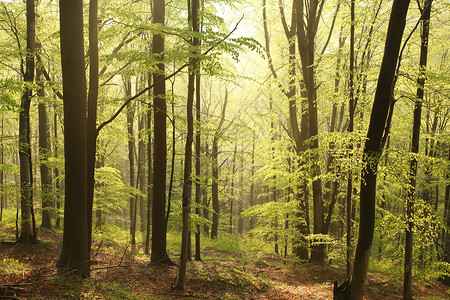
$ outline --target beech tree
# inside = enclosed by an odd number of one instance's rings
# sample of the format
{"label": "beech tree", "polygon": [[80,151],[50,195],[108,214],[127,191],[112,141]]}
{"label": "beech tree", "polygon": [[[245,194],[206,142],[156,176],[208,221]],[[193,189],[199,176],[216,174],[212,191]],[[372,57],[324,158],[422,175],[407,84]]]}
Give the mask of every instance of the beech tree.
{"label": "beech tree", "polygon": [[[157,70],[153,75],[154,89],[153,87],[154,105],[154,141],[153,164],[154,172],[153,176],[152,207],[152,240],[151,263],[173,263],[167,255],[166,246],[166,221],[165,217],[166,209],[165,210],[166,202],[166,153],[167,149],[166,142],[166,114],[167,112],[166,105],[165,68],[164,57],[164,37],[163,33],[153,35],[152,52],[156,57],[157,62]],[[153,0],[153,24],[161,26],[165,23],[165,0]]]}
{"label": "beech tree", "polygon": [[26,0],[26,21],[27,27],[25,59],[25,71],[22,64],[22,69],[24,81],[26,84],[21,100],[19,116],[19,144],[20,174],[21,219],[21,231],[19,241],[24,243],[29,242],[37,242],[37,236],[36,227],[33,209],[33,180],[32,163],[30,133],[30,109],[33,91],[32,86],[34,80],[35,64],[34,60],[35,42],[35,0]]}
{"label": "beech tree", "polygon": [[84,62],[83,13],[83,1],[60,0],[61,57],[63,81],[64,107],[65,186],[64,224],[63,243],[60,257],[58,263],[58,267],[74,269],[83,277],[88,277],[90,273],[90,247],[88,219],[87,178],[87,141],[86,134],[87,130],[86,107],[86,82]]}
{"label": "beech tree", "polygon": [[409,4],[409,0],[394,0],[390,17],[389,22],[383,58],[380,70],[366,140],[363,151],[363,169],[361,173],[360,200],[360,218],[358,235],[351,274],[345,283],[335,290],[335,299],[362,299],[367,273],[374,231],[375,215],[375,202],[377,178],[377,169],[386,138],[389,133],[388,119],[389,115],[392,111],[394,102],[393,95],[393,90],[395,86],[395,73]]}

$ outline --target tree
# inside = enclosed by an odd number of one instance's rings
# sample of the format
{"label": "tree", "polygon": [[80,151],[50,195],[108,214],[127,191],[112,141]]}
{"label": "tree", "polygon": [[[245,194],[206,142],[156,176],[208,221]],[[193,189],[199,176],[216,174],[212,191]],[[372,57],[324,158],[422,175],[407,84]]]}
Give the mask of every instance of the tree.
{"label": "tree", "polygon": [[223,104],[221,114],[220,120],[218,126],[215,130],[212,143],[211,157],[212,161],[212,183],[211,188],[212,206],[213,212],[212,216],[211,237],[212,239],[216,239],[218,234],[219,220],[219,207],[220,209],[219,200],[219,178],[218,149],[218,145],[221,134],[223,133],[222,128],[225,118],[226,109],[228,101],[228,90],[229,89],[225,88],[225,95]]}
{"label": "tree", "polygon": [[389,129],[388,124],[389,116],[392,112],[393,106],[393,91],[395,79],[395,73],[409,4],[409,0],[394,0],[389,21],[383,58],[379,74],[366,140],[363,151],[360,193],[360,215],[358,235],[354,257],[352,271],[347,281],[338,288],[335,288],[335,299],[362,299],[367,273],[374,231],[375,215],[375,203],[377,176],[377,168]]}
{"label": "tree", "polygon": [[[195,56],[199,49],[193,49],[190,59],[190,65],[188,79],[188,93],[186,109],[187,119],[187,130],[185,152],[183,184],[182,199],[182,239],[180,265],[177,282],[175,288],[178,290],[184,290],[186,278],[186,266],[189,254],[188,252],[190,235],[189,236],[190,226],[190,206],[192,195],[192,146],[194,138],[194,123],[193,110],[195,86],[198,64],[198,60]],[[198,0],[193,0],[188,2],[188,20],[192,28],[192,32],[197,33],[199,32],[198,12],[199,2]],[[192,41],[194,47],[198,45],[199,41],[198,37],[194,37]]]}
{"label": "tree", "polygon": [[26,46],[25,71],[22,70],[25,83],[25,89],[21,99],[19,118],[19,149],[20,171],[20,186],[21,208],[21,224],[22,226],[19,241],[24,243],[29,242],[37,242],[37,235],[33,209],[33,194],[32,190],[33,182],[32,163],[30,133],[30,110],[32,95],[32,86],[34,79],[35,65],[34,61],[35,41],[35,0],[26,0],[27,41]]}
{"label": "tree", "polygon": [[53,205],[52,200],[52,181],[50,171],[48,165],[48,158],[50,154],[49,135],[46,106],[44,101],[45,93],[42,72],[42,68],[38,66],[36,74],[39,86],[39,90],[38,94],[40,98],[38,106],[39,122],[39,149],[40,163],[41,185],[42,211],[42,220],[41,227],[49,229],[52,227],[52,209]]}
{"label": "tree", "polygon": [[63,84],[64,104],[65,187],[64,226],[62,249],[58,263],[58,267],[73,269],[82,276],[87,278],[90,274],[89,254],[88,215],[87,184],[87,139],[86,134],[87,130],[86,109],[86,82],[84,64],[83,11],[83,1],[60,0],[60,20],[61,54]]}
{"label": "tree", "polygon": [[411,149],[412,156],[410,161],[409,178],[409,185],[406,197],[407,202],[406,213],[407,226],[405,234],[405,250],[404,273],[403,295],[403,299],[413,299],[411,290],[412,284],[412,269],[413,247],[413,226],[414,210],[417,169],[417,160],[414,155],[418,153],[419,147],[422,108],[422,104],[424,97],[425,71],[426,69],[427,61],[430,15],[432,0],[425,0],[423,9],[420,10],[422,14],[421,19],[422,26],[419,68],[419,75],[417,79],[417,86],[418,84],[414,109],[414,116],[412,132]]}
{"label": "tree", "polygon": [[[153,75],[154,91],[154,144],[153,163],[154,173],[153,177],[152,212],[152,240],[151,263],[173,263],[167,255],[166,246],[166,225],[165,214],[166,192],[166,153],[167,149],[166,142],[166,98],[164,52],[164,35],[160,33],[153,36],[152,51],[156,58],[157,62],[157,70]],[[165,0],[153,0],[153,24],[161,26],[165,23]]]}
{"label": "tree", "polygon": [[[311,177],[314,178],[312,183],[314,230],[314,234],[322,234],[324,226],[322,183],[320,175],[319,155],[318,150],[319,145],[318,132],[317,85],[316,87],[315,62],[315,40],[320,19],[323,7],[325,1],[321,0],[304,1],[302,0],[295,0],[296,5],[297,23],[297,39],[299,52],[301,60],[301,67],[303,78],[303,82],[306,92],[308,107],[308,136],[311,141],[310,148],[313,152],[311,159],[312,164],[311,169]],[[324,256],[324,244],[319,244],[312,247],[310,260],[314,262],[323,262]]]}

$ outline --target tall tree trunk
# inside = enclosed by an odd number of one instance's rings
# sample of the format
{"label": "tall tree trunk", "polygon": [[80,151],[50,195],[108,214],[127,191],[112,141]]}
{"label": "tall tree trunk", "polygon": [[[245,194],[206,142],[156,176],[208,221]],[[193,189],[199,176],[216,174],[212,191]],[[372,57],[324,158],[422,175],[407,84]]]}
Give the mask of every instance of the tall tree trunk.
{"label": "tall tree trunk", "polygon": [[[201,71],[197,70],[196,75],[196,101],[195,106],[196,116],[195,149],[195,170],[196,180],[195,197],[196,207],[195,212],[199,219],[201,216],[201,203],[202,201],[201,196],[202,192],[202,188],[200,180],[201,170],[201,111],[201,98],[200,87],[201,81],[200,72]],[[195,261],[201,261],[201,253],[200,249],[201,243],[201,227],[198,223],[196,227],[195,238]],[[197,65],[200,67],[200,64]]]}
{"label": "tall tree trunk", "polygon": [[406,21],[406,16],[410,0],[394,0],[389,23],[384,52],[371,114],[367,136],[363,151],[360,193],[360,211],[359,230],[353,262],[352,272],[346,282],[338,288],[335,285],[335,299],[349,299],[354,300],[363,299],[363,292],[366,280],[369,261],[374,231],[375,215],[375,208],[377,173],[377,168],[381,155],[383,146],[383,137],[389,132],[388,121],[388,116],[392,108],[395,74],[402,37]]}
{"label": "tall tree trunk", "polygon": [[212,207],[213,210],[212,215],[211,239],[216,239],[218,234],[219,216],[219,193],[218,189],[219,179],[218,153],[218,152],[218,136],[213,138],[211,155],[212,161],[212,183],[211,187]]}
{"label": "tall tree trunk", "polygon": [[[166,160],[167,156],[166,135],[166,115],[167,111],[166,104],[166,96],[165,75],[164,50],[165,50],[163,34],[155,34],[153,37],[152,48],[152,52],[156,57],[158,62],[157,67],[157,71],[153,74],[154,90],[154,150],[153,161],[154,173],[152,185],[152,224],[151,263],[166,263],[173,264],[168,256],[166,248],[166,219],[165,215],[166,197]],[[153,0],[153,24],[165,25],[165,0]]]}
{"label": "tall tree trunk", "polygon": [[212,217],[211,238],[216,239],[218,234],[219,218],[219,193],[218,189],[219,181],[219,176],[218,153],[218,145],[219,139],[222,133],[222,127],[224,122],[227,104],[228,102],[228,90],[226,87],[225,91],[225,95],[221,113],[221,118],[218,126],[214,134],[212,145],[211,160],[212,158],[212,190],[211,188],[212,196],[212,205],[213,213]]}
{"label": "tall tree trunk", "polygon": [[236,170],[236,166],[235,164],[237,152],[237,142],[235,145],[233,159],[232,165],[231,180],[230,202],[230,209],[229,228],[229,234],[232,234],[233,232],[233,214],[234,194],[234,177]]}
{"label": "tall tree trunk", "polygon": [[[61,225],[60,209],[61,207],[61,187],[62,187],[60,178],[59,177],[59,171],[58,167],[55,167],[54,170],[55,183],[55,187],[56,219],[55,227],[60,229]],[[54,136],[55,143],[54,144],[54,155],[57,159],[59,155],[58,152],[58,117],[57,106],[55,103],[54,107],[53,112]]]}
{"label": "tall tree trunk", "polygon": [[[207,236],[210,236],[209,216],[210,208],[211,201],[208,198],[208,189],[204,188],[202,191],[203,216],[203,217],[206,221],[203,227],[204,234]],[[204,185],[206,188],[209,184],[209,178],[208,180],[209,172],[209,168],[205,168],[205,174]],[[212,156],[210,152],[209,151],[209,147],[206,143],[204,152],[206,157],[210,158],[212,161]]]}
{"label": "tall tree trunk", "polygon": [[[129,174],[130,180],[130,186],[136,187],[135,168],[135,157],[136,153],[135,148],[134,122],[135,114],[135,104],[130,103],[127,108],[127,121],[128,143]],[[137,196],[131,196],[129,200],[129,208],[130,230],[130,234],[131,246],[134,252],[136,245],[137,206]],[[131,79],[129,78],[124,80],[125,89],[127,98],[131,96]]]}
{"label": "tall tree trunk", "polygon": [[138,120],[138,150],[137,173],[137,180],[136,184],[137,184],[143,196],[138,196],[139,202],[139,211],[140,231],[143,233],[146,229],[146,218],[145,207],[146,209],[145,201],[146,197],[144,196],[147,190],[145,166],[146,158],[146,145],[143,138],[144,134],[145,125],[147,120],[145,114],[141,114]]}
{"label": "tall tree trunk", "polygon": [[[297,33],[298,45],[301,61],[303,80],[306,89],[308,108],[308,130],[311,141],[309,148],[312,150],[311,165],[311,175],[314,179],[312,183],[314,229],[313,234],[322,234],[324,227],[323,200],[321,175],[318,149],[319,145],[318,134],[317,86],[315,80],[315,39],[324,1],[316,0],[308,1],[300,0],[296,0],[297,24]],[[310,260],[313,262],[323,262],[324,256],[324,245],[320,243],[312,246]]]}
{"label": "tall tree trunk", "polygon": [[[0,173],[0,221],[4,220],[3,219],[3,209],[6,208],[6,199],[4,195],[4,185],[3,187],[5,174],[3,170],[1,170]],[[3,143],[4,127],[4,121],[2,117],[1,124],[1,128],[0,149],[0,164],[3,165],[4,163],[4,147]]]}
{"label": "tall tree trunk", "polygon": [[97,120],[97,109],[99,82],[99,65],[98,32],[98,0],[90,0],[89,3],[89,85],[88,98],[86,134],[87,136],[86,146],[87,160],[87,166],[86,170],[87,174],[87,224],[88,246],[88,252],[90,255],[92,240],[92,215],[94,195],[95,173],[96,149],[97,151],[96,145],[98,133],[96,128]]}
{"label": "tall tree trunk", "polygon": [[[192,192],[192,146],[194,138],[194,124],[193,109],[194,99],[196,70],[198,62],[194,55],[197,54],[197,49],[192,50],[192,56],[190,59],[190,65],[188,83],[188,93],[186,110],[187,116],[187,130],[185,150],[185,158],[184,173],[182,197],[182,234],[181,251],[180,264],[177,281],[175,289],[180,290],[184,290],[185,286],[186,278],[187,261],[191,256],[189,252],[190,246],[190,207]],[[198,10],[199,4],[198,0],[187,1],[190,3],[188,20],[193,32],[198,32]],[[198,43],[198,38],[194,38],[192,43],[195,47]]]}
{"label": "tall tree trunk", "polygon": [[407,227],[405,233],[405,252],[404,271],[403,294],[403,299],[408,300],[412,300],[412,282],[413,250],[413,242],[414,210],[416,184],[417,168],[417,160],[415,156],[418,152],[419,146],[422,108],[422,104],[424,97],[425,72],[427,64],[429,28],[431,5],[432,0],[425,0],[424,7],[424,11],[422,12],[422,22],[421,42],[419,68],[419,73],[417,81],[418,86],[416,95],[416,99],[414,109],[414,117],[412,133],[411,150],[412,156],[410,161],[409,178],[409,184],[406,197],[407,202],[406,213]]}
{"label": "tall tree trunk", "polygon": [[[351,13],[350,40],[350,54],[349,61],[350,59],[349,68],[349,107],[348,105],[349,113],[349,124],[347,130],[350,134],[354,131],[354,111],[355,107],[354,102],[354,90],[355,92],[354,83],[354,64],[355,28],[354,21],[355,23],[355,0],[351,0],[350,11],[351,9]],[[346,209],[346,243],[347,249],[346,254],[346,271],[348,277],[351,272],[351,253],[352,231],[352,214],[353,182],[353,172],[349,169],[347,176],[348,176],[347,181]],[[353,148],[350,144],[350,150]]]}
{"label": "tall tree trunk", "polygon": [[87,130],[86,109],[86,87],[83,32],[83,1],[60,0],[60,19],[61,53],[64,101],[64,129],[65,151],[65,195],[64,226],[62,250],[58,263],[59,267],[74,269],[83,277],[88,277],[90,273],[89,261],[90,257],[89,253],[87,186],[87,139],[86,134]]}
{"label": "tall tree trunk", "polygon": [[[447,183],[446,189],[445,192],[445,205],[444,216],[444,220],[446,224],[450,224],[450,183]],[[450,249],[450,230],[446,229],[444,235],[444,245],[445,249]],[[445,251],[443,257],[444,262],[450,263],[450,255],[449,251]],[[450,276],[444,276],[443,280],[447,286],[450,286]],[[448,155],[447,159],[450,163],[450,147],[449,145],[448,151]],[[447,181],[450,177],[450,175],[447,175]]]}
{"label": "tall tree trunk", "polygon": [[49,143],[49,132],[46,106],[42,99],[45,97],[45,93],[43,81],[42,71],[41,67],[38,67],[36,73],[37,81],[38,79],[39,89],[38,93],[40,100],[38,105],[39,125],[39,156],[40,164],[41,186],[42,208],[42,220],[41,227],[49,229],[52,227],[52,210],[53,206],[52,199],[52,180],[48,165],[48,157],[51,150]]}
{"label": "tall tree trunk", "polygon": [[[146,228],[146,234],[144,252],[146,254],[150,254],[150,236],[152,220],[152,216],[151,211],[152,213],[153,193],[153,175],[154,177],[153,160],[154,162],[152,147],[152,137],[151,133],[152,121],[152,113],[153,109],[151,101],[148,105],[147,116],[147,123],[146,125],[148,134],[147,155],[147,175],[148,173],[147,180],[147,200],[146,221],[147,219]],[[148,79],[149,86],[153,77],[149,74]],[[150,90],[149,92],[149,99],[150,97]]]}
{"label": "tall tree trunk", "polygon": [[[20,186],[21,208],[21,233],[19,238],[19,242],[27,243],[28,242],[37,242],[36,229],[33,211],[33,202],[32,189],[33,181],[31,157],[30,124],[30,109],[32,94],[32,88],[27,84],[21,99],[19,118],[19,149],[20,171]],[[25,61],[26,69],[23,74],[24,81],[30,84],[34,82],[34,74],[35,66],[34,62],[35,40],[35,0],[26,0],[26,6],[27,40]]]}
{"label": "tall tree trunk", "polygon": [[[255,160],[254,155],[255,157],[255,139],[256,139],[255,135],[256,135],[254,130],[253,133],[252,145],[251,162],[251,175],[250,179],[251,179],[250,191],[249,208],[251,208],[254,204],[254,179],[253,177],[255,172],[254,168]],[[254,220],[252,216],[250,216],[249,219],[249,229],[250,235],[254,225]]]}
{"label": "tall tree trunk", "polygon": [[241,163],[240,168],[241,169],[239,181],[240,191],[239,193],[240,195],[238,203],[238,233],[239,235],[243,235],[244,229],[244,220],[241,216],[241,215],[243,211],[243,189],[244,191],[243,184],[244,176],[243,172],[244,166],[243,167],[243,162],[241,159]]}

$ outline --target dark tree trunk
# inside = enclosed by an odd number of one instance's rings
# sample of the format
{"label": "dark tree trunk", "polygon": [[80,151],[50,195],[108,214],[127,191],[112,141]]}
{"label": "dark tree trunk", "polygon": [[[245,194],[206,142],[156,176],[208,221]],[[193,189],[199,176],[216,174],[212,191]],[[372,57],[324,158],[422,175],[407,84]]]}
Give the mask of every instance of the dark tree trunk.
{"label": "dark tree trunk", "polygon": [[[27,84],[21,99],[19,118],[19,150],[20,172],[20,186],[21,208],[21,233],[19,238],[19,242],[27,243],[28,242],[37,242],[36,231],[33,210],[33,195],[32,191],[33,179],[31,156],[30,125],[30,109],[32,94],[32,89]],[[23,75],[25,82],[30,83],[34,82],[34,72],[35,68],[34,61],[35,39],[35,1],[31,0],[26,0],[26,7],[27,39],[25,62],[26,69]]]}
{"label": "dark tree trunk", "polygon": [[89,261],[90,257],[89,253],[87,186],[87,139],[86,134],[87,130],[86,109],[86,87],[83,33],[83,1],[76,1],[60,0],[60,19],[61,53],[64,101],[64,129],[65,151],[65,195],[64,226],[62,250],[58,263],[58,267],[74,269],[83,277],[88,277],[90,273]]}
{"label": "dark tree trunk", "polygon": [[360,212],[359,229],[352,269],[350,276],[346,282],[338,288],[335,289],[335,299],[349,299],[354,300],[363,299],[363,293],[366,280],[369,261],[374,231],[375,215],[376,181],[377,183],[377,168],[381,155],[383,146],[383,138],[389,130],[388,123],[388,116],[392,107],[395,72],[397,64],[401,41],[406,21],[406,16],[409,5],[409,0],[394,0],[385,45],[385,49],[380,71],[374,100],[371,114],[367,136],[363,152],[363,169],[361,173],[360,198]]}
{"label": "dark tree trunk", "polygon": [[418,153],[419,148],[422,106],[424,95],[425,73],[427,62],[428,43],[429,31],[429,26],[431,6],[432,0],[426,0],[424,4],[424,10],[422,13],[422,23],[421,42],[419,68],[419,75],[417,81],[418,86],[416,95],[416,99],[414,109],[414,117],[412,133],[411,152],[413,155],[410,161],[409,178],[409,184],[406,197],[407,202],[406,213],[407,227],[405,233],[405,252],[404,271],[403,294],[403,299],[408,300],[412,300],[412,278],[413,256],[413,243],[414,209],[417,171],[417,160],[414,155]]}
{"label": "dark tree trunk", "polygon": [[[450,183],[448,183],[446,187],[445,194],[445,201],[444,220],[446,224],[450,224]],[[444,245],[445,249],[450,249],[450,230],[446,230],[444,234]],[[450,263],[450,253],[447,251],[445,251],[443,257],[444,262]],[[450,286],[450,276],[444,276],[443,280],[447,286]],[[448,152],[448,156],[447,158],[450,163],[450,148],[449,146]],[[450,175],[447,175],[447,181],[450,177]]]}
{"label": "dark tree trunk", "polygon": [[[251,208],[254,204],[254,181],[253,177],[255,172],[254,168],[255,160],[254,158],[255,154],[255,131],[253,131],[252,149],[251,158],[251,180],[250,191],[249,208]],[[249,219],[249,229],[248,229],[251,235],[251,230],[253,229],[254,225],[254,220],[252,216],[250,216]]]}
{"label": "dark tree trunk", "polygon": [[[190,207],[192,192],[192,146],[194,138],[194,122],[193,109],[194,99],[196,70],[198,66],[198,60],[193,56],[197,53],[197,49],[192,50],[192,56],[190,59],[190,66],[188,78],[188,93],[186,110],[187,116],[187,130],[185,150],[185,158],[184,173],[182,197],[182,238],[180,264],[177,281],[175,289],[183,291],[185,288],[186,277],[187,261],[191,256],[189,252],[190,246]],[[188,19],[193,32],[198,32],[198,10],[199,4],[198,0],[193,0],[188,2],[190,7]],[[194,46],[198,45],[198,38],[194,38],[192,42]]]}
{"label": "dark tree trunk", "polygon": [[[355,32],[354,24],[355,16],[355,0],[351,0],[350,8],[351,12],[350,42],[349,73],[349,104],[348,108],[349,112],[349,124],[347,130],[350,133],[352,133],[354,129],[354,95],[354,60]],[[348,173],[347,183],[346,206],[346,243],[347,249],[346,254],[346,271],[348,277],[351,272],[351,264],[352,220],[352,212],[353,204],[352,206],[353,190],[353,173],[350,169]],[[354,147],[350,146],[350,150]]]}
{"label": "dark tree trunk", "polygon": [[231,180],[230,202],[230,209],[229,228],[229,234],[232,234],[233,232],[233,214],[234,194],[234,181],[236,169],[236,164],[235,166],[237,151],[237,144],[236,142],[234,152],[232,165]]}
{"label": "dark tree trunk", "polygon": [[41,183],[42,211],[42,220],[41,227],[49,229],[52,227],[52,213],[53,209],[52,194],[52,180],[50,171],[48,165],[48,157],[51,150],[49,143],[49,132],[47,114],[46,106],[42,98],[45,97],[45,92],[43,82],[42,71],[39,66],[37,69],[36,75],[38,82],[40,88],[38,94],[42,100],[38,103],[39,126],[39,151]]}
{"label": "dark tree trunk", "polygon": [[[201,200],[202,189],[200,180],[201,170],[201,159],[200,161],[201,153],[201,98],[200,87],[201,81],[200,72],[201,71],[197,70],[196,75],[196,112],[196,116],[195,149],[195,170],[196,180],[195,197],[196,207],[195,212],[199,219],[201,216],[201,206],[202,198]],[[200,224],[197,224],[196,228],[195,237],[195,261],[201,261],[201,253],[200,249],[201,243],[201,231]],[[200,64],[197,65],[200,67]]]}
{"label": "dark tree trunk", "polygon": [[218,233],[219,217],[219,205],[218,184],[219,177],[218,154],[218,138],[215,137],[213,138],[211,155],[212,161],[212,184],[211,188],[212,206],[213,211],[212,213],[212,217],[211,238],[213,239],[217,238]]}
{"label": "dark tree trunk", "polygon": [[[134,122],[135,114],[135,105],[131,102],[127,108],[127,121],[128,143],[129,174],[130,180],[130,186],[136,187],[135,168],[135,157],[136,153],[135,148]],[[133,250],[135,250],[136,244],[137,207],[137,196],[132,196],[129,200],[129,208],[130,230],[130,234],[131,246]],[[124,79],[125,90],[126,92],[126,98],[131,97],[131,79]]]}
{"label": "dark tree trunk", "polygon": [[87,224],[88,246],[88,252],[90,255],[92,240],[92,215],[94,195],[95,173],[96,149],[97,136],[98,134],[96,126],[97,120],[97,109],[99,82],[99,75],[98,32],[98,0],[90,0],[89,5],[89,83],[86,132],[87,138],[86,142],[87,164],[86,172],[87,180]]}
{"label": "dark tree trunk", "polygon": [[[158,58],[157,71],[153,74],[154,90],[154,150],[153,161],[154,173],[152,185],[152,223],[151,264],[172,263],[167,253],[166,246],[166,217],[165,213],[166,199],[166,161],[167,157],[166,132],[166,115],[167,111],[166,104],[165,70],[164,55],[164,37],[161,33],[153,35],[152,52]],[[153,0],[153,24],[165,25],[165,0]]]}
{"label": "dark tree trunk", "polygon": [[[318,133],[317,93],[317,88],[315,80],[315,39],[324,1],[314,0],[307,3],[302,0],[296,0],[297,24],[297,31],[298,45],[301,61],[303,80],[306,90],[308,106],[308,126],[309,138],[312,139],[309,147],[312,151],[311,164],[311,175],[314,179],[312,184],[313,206],[313,216],[314,220],[313,231],[314,234],[323,234],[324,225],[322,182],[320,178],[321,171],[320,171],[318,147],[319,146]],[[314,262],[323,262],[324,256],[324,244],[312,245],[310,261]],[[304,11],[305,7],[307,11]]]}
{"label": "dark tree trunk", "polygon": [[[60,228],[61,226],[60,207],[61,209],[61,187],[62,187],[60,178],[59,177],[59,169],[56,167],[54,168],[55,186],[56,218],[55,228]],[[56,105],[55,103],[54,110],[54,117],[53,122],[54,126],[53,131],[54,129],[54,141],[55,139],[54,148],[55,158],[59,157],[58,150],[58,124],[57,119],[58,121],[58,115]]]}
{"label": "dark tree trunk", "polygon": [[[146,145],[143,138],[145,136],[143,131],[146,125],[147,120],[145,115],[139,116],[138,127],[138,150],[137,173],[137,180],[136,184],[138,185],[139,189],[143,195],[145,195],[147,190],[145,166],[146,158]],[[144,196],[138,196],[139,202],[139,209],[140,231],[145,233],[146,227],[146,218],[145,207],[146,209],[145,201],[146,197]]]}
{"label": "dark tree trunk", "polygon": [[218,188],[219,182],[219,176],[218,153],[218,145],[219,139],[222,133],[222,128],[225,117],[225,114],[228,101],[228,91],[229,90],[225,89],[225,95],[221,113],[221,118],[218,126],[214,134],[212,145],[211,160],[212,158],[212,179],[213,177],[211,193],[213,213],[212,217],[211,238],[213,239],[217,238],[218,233],[219,219],[219,192]]}
{"label": "dark tree trunk", "polygon": [[[2,169],[0,172],[0,221],[4,220],[3,219],[3,209],[7,207],[6,203],[6,199],[4,196],[4,186],[3,188],[4,181],[4,177],[5,173]],[[4,163],[4,150],[3,139],[2,137],[0,140],[0,164],[3,165]],[[4,121],[2,118],[1,123],[1,134],[3,138],[4,133]]]}
{"label": "dark tree trunk", "polygon": [[244,177],[243,171],[244,167],[243,165],[243,161],[241,161],[241,165],[240,168],[241,170],[240,175],[239,186],[241,187],[240,190],[240,195],[238,203],[238,234],[241,235],[243,234],[244,230],[244,220],[241,216],[241,215],[243,211],[243,175]]}
{"label": "dark tree trunk", "polygon": [[[150,254],[150,236],[152,220],[152,216],[151,212],[152,212],[153,182],[154,171],[153,168],[153,160],[154,162],[152,147],[152,137],[151,133],[152,123],[152,103],[149,103],[147,113],[147,123],[146,125],[148,133],[147,156],[147,163],[148,167],[147,174],[148,174],[147,179],[147,200],[146,221],[147,219],[146,226],[146,235],[144,251],[145,254]],[[153,76],[149,76],[148,80],[149,86]]]}
{"label": "dark tree trunk", "polygon": [[[202,195],[203,213],[203,217],[206,221],[203,228],[205,236],[209,236],[210,234],[209,220],[210,202],[208,198],[208,190],[209,189],[205,188],[202,191]],[[209,184],[209,180],[208,178],[209,172],[209,168],[205,168],[205,176],[204,185],[206,188]],[[209,151],[209,147],[207,143],[205,146],[205,156],[210,156],[208,157],[212,159],[212,155],[210,155]]]}

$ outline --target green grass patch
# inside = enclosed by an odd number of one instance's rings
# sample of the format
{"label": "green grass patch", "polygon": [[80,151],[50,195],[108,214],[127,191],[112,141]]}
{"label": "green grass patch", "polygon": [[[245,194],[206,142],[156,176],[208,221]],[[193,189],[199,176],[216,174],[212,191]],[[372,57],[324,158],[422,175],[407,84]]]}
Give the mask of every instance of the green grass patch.
{"label": "green grass patch", "polygon": [[6,258],[0,261],[0,274],[21,274],[26,273],[31,271],[35,268],[34,267],[28,264],[21,262],[20,261],[13,258]]}

